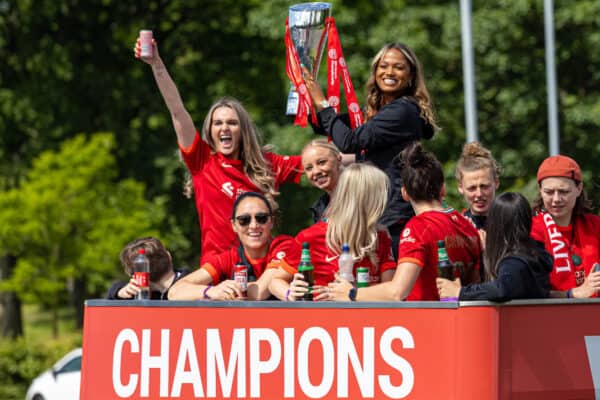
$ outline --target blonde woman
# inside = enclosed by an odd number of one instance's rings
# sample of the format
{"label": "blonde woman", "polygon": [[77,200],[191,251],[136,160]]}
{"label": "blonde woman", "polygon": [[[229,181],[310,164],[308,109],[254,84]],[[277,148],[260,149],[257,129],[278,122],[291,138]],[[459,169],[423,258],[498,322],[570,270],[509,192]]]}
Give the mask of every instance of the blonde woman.
{"label": "blonde woman", "polygon": [[325,192],[321,196],[310,208],[315,223],[319,221],[330,202],[331,196],[338,182],[342,169],[342,162],[343,156],[334,144],[324,139],[317,139],[309,142],[303,149],[301,155],[302,163],[306,177],[313,186]]}
{"label": "blonde woman", "polygon": [[[342,172],[328,208],[325,213],[325,218],[299,233],[296,237],[297,246],[307,241],[310,246],[311,259],[314,267],[314,276],[316,288],[317,300],[325,296],[320,290],[334,280],[338,267],[338,258],[344,243],[348,243],[355,262],[353,268],[368,267],[371,284],[390,280],[394,274],[395,264],[391,252],[391,242],[388,232],[378,221],[385,208],[389,183],[386,175],[379,169],[369,164],[362,163],[349,165]],[[306,284],[295,268],[283,266],[279,268],[270,285],[271,293],[283,300],[292,301],[306,293]]]}
{"label": "blonde woman", "polygon": [[482,251],[477,232],[470,222],[456,211],[441,204],[445,193],[443,168],[434,155],[423,148],[420,143],[413,143],[402,152],[402,161],[404,165],[402,172],[402,194],[412,205],[416,215],[407,223],[402,235],[397,268],[393,280],[371,287],[355,289],[348,281],[342,280],[329,284],[329,290],[326,294],[327,300],[346,301],[382,301],[407,300],[427,301],[440,300],[436,285],[438,258],[438,241],[444,241],[450,259],[464,284],[479,282],[479,270]]}
{"label": "blonde woman", "polygon": [[230,227],[229,215],[236,199],[240,194],[250,191],[263,193],[271,203],[275,205],[273,198],[278,194],[277,190],[279,185],[285,182],[299,182],[302,172],[300,156],[285,157],[265,151],[261,148],[258,132],[241,103],[233,98],[222,98],[212,105],[203,124],[201,138],[190,115],[184,105],[177,88],[160,57],[156,43],[153,40],[153,57],[142,58],[139,37],[134,50],[135,56],[150,65],[160,92],[170,112],[180,151],[191,175],[201,232],[201,265],[207,260],[207,256],[217,254],[227,250],[236,244],[237,239]]}

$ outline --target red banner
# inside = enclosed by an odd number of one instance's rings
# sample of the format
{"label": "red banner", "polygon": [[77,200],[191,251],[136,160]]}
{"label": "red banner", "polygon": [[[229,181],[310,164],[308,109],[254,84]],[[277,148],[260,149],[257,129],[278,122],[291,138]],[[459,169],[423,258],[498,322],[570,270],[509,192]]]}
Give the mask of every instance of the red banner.
{"label": "red banner", "polygon": [[600,320],[589,316],[598,315],[600,303],[509,307],[414,308],[414,303],[387,304],[370,308],[303,307],[297,308],[270,307],[264,303],[220,304],[166,302],[145,307],[133,302],[90,301],[85,307],[81,399],[202,398],[306,398],[509,399],[538,399],[594,398],[590,350],[586,349],[587,337],[600,338]]}

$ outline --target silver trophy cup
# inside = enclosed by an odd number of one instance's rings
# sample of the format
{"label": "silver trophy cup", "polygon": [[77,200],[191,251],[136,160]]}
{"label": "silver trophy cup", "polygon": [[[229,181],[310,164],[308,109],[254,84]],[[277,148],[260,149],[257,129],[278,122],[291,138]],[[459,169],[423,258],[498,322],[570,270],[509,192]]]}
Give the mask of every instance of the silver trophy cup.
{"label": "silver trophy cup", "polygon": [[[326,18],[330,16],[331,12],[331,4],[322,2],[312,2],[310,3],[302,3],[294,5],[289,8],[289,16],[288,21],[291,39],[296,50],[301,64],[308,69],[316,80],[323,51],[327,41]],[[299,95],[292,83],[288,97],[286,111],[286,115],[296,115],[299,101]]]}

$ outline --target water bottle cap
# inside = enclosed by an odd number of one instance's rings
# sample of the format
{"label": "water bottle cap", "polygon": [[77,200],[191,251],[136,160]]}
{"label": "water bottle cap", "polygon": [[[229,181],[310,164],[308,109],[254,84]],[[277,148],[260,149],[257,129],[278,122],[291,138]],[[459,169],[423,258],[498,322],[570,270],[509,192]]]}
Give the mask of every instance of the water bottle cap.
{"label": "water bottle cap", "polygon": [[139,248],[137,251],[138,254],[145,254],[145,249],[143,248]]}
{"label": "water bottle cap", "polygon": [[345,252],[349,252],[349,245],[346,243],[344,243],[342,247],[342,251]]}
{"label": "water bottle cap", "polygon": [[303,242],[302,244],[302,248],[304,249],[308,249],[309,247],[309,243],[307,242]]}

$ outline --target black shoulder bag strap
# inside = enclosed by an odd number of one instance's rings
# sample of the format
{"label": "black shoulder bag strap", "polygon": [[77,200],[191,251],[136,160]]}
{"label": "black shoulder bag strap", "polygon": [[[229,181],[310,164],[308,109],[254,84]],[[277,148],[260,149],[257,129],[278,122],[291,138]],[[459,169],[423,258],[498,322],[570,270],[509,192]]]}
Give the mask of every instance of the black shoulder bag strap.
{"label": "black shoulder bag strap", "polygon": [[[241,261],[242,264],[246,266],[248,279],[248,282],[253,282],[257,280],[252,266],[247,259],[246,255],[245,257],[245,252],[242,244],[241,243],[238,247],[238,256]],[[232,275],[232,279],[234,279],[233,273]]]}

